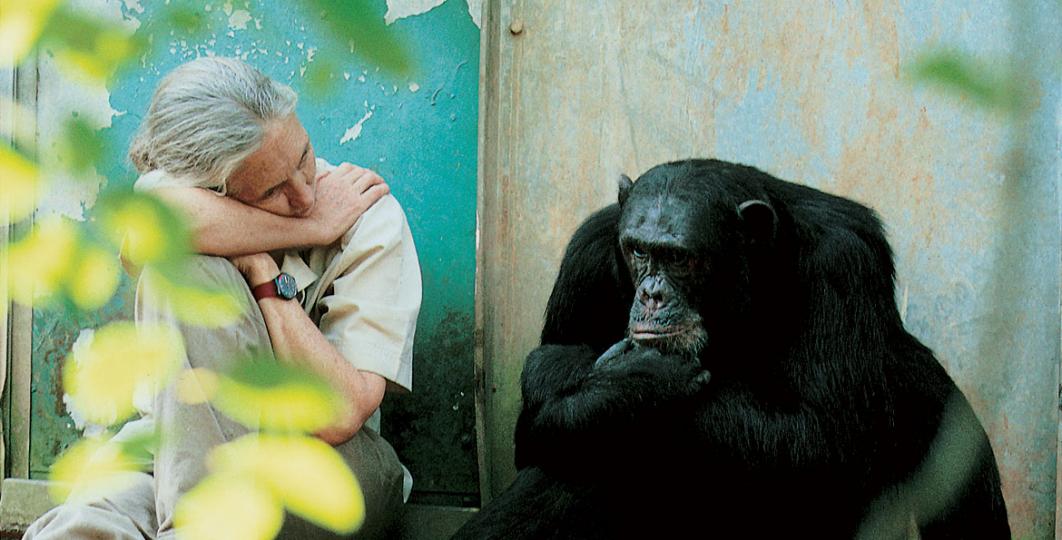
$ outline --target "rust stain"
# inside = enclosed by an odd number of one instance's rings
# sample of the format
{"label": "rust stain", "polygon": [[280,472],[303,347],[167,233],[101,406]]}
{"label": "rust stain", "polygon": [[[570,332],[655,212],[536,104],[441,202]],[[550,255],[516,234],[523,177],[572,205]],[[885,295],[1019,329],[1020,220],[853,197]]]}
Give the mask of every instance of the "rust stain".
{"label": "rust stain", "polygon": [[[63,400],[63,396],[65,392],[63,386],[63,372],[65,367],[65,363],[60,359],[54,362],[55,375],[52,380],[51,391],[52,396],[48,399],[53,402],[54,414],[58,417],[66,416],[67,412]],[[48,356],[54,358],[59,358],[50,354]]]}
{"label": "rust stain", "polygon": [[876,54],[879,65],[888,67],[894,78],[899,78],[899,41],[896,20],[901,14],[901,9],[897,0],[868,0],[863,3],[863,22],[870,31],[867,37]]}

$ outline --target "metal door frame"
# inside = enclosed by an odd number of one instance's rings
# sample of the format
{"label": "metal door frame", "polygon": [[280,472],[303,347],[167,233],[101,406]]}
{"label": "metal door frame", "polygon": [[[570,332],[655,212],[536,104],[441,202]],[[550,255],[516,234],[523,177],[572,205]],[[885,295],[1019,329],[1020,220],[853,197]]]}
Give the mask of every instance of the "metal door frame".
{"label": "metal door frame", "polygon": [[[0,320],[0,389],[2,395],[0,402],[0,425],[4,439],[0,449],[0,469],[7,478],[29,478],[29,470],[32,321],[32,308],[8,302]],[[17,67],[0,69],[0,101],[0,109],[7,114],[0,114],[0,135],[8,144],[14,144],[13,135],[17,130],[36,133],[36,125],[23,125],[19,123],[35,122],[35,118],[23,118],[8,107],[8,103],[17,103],[31,111],[36,111],[37,79],[36,59],[29,59]],[[2,215],[0,219],[0,248],[4,248],[12,236],[21,229],[28,228],[29,224],[25,222],[14,225],[9,224],[8,216]],[[6,261],[0,261],[0,298],[7,298],[7,276]],[[20,150],[33,154],[35,149],[22,146]]]}

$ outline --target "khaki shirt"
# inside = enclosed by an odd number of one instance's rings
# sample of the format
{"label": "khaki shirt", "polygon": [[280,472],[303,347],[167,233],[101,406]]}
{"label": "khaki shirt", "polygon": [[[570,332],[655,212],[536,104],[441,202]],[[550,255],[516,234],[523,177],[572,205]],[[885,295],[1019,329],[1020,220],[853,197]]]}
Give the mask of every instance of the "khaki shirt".
{"label": "khaki shirt", "polygon": [[[301,295],[301,304],[331,344],[356,368],[375,373],[387,379],[389,390],[412,390],[412,351],[422,292],[420,268],[414,244],[404,212],[395,198],[388,194],[370,207],[344,235],[332,245],[301,250],[286,250],[272,253],[283,271],[294,277]],[[162,171],[152,171],[139,178],[135,188],[141,191],[184,184],[178,180],[170,180]],[[336,168],[324,160],[317,159],[318,173]]]}
{"label": "khaki shirt", "polygon": [[[283,270],[294,277],[301,295],[300,303],[328,340],[354,367],[378,374],[387,380],[389,390],[408,391],[412,389],[412,351],[416,323],[421,301],[421,278],[418,258],[404,212],[395,198],[388,194],[371,206],[340,239],[332,245],[301,250],[288,250],[271,253]],[[120,440],[153,431],[151,398],[146,394],[136,404],[142,418],[126,424],[115,437]],[[141,175],[134,187],[138,192],[163,187],[188,187],[187,183],[158,170]],[[380,414],[378,409],[365,423],[375,430],[380,430]],[[317,165],[319,171],[331,170],[335,167],[318,158]],[[407,498],[411,481],[407,472]]]}
{"label": "khaki shirt", "polygon": [[[294,277],[302,296],[303,307],[331,344],[356,368],[378,374],[388,380],[389,390],[412,390],[412,352],[416,322],[421,302],[422,288],[419,261],[404,212],[394,196],[386,195],[369,208],[336,243],[302,252],[290,250],[273,254],[282,270]],[[317,162],[318,172],[335,168],[320,158]]]}

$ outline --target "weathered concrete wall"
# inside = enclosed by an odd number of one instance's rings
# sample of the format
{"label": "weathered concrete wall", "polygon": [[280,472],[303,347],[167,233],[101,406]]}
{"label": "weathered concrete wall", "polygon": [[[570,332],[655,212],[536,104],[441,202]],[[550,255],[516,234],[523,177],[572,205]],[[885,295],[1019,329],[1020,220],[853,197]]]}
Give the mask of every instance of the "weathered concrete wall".
{"label": "weathered concrete wall", "polygon": [[[909,330],[931,347],[970,399],[989,432],[1000,465],[1015,538],[1047,538],[1054,532],[1059,346],[1059,52],[1060,4],[1049,1],[1022,3],[881,0],[860,2],[554,1],[517,0],[490,2],[487,20],[482,201],[484,358],[488,368],[488,428],[494,492],[512,479],[512,430],[519,404],[518,376],[526,353],[536,344],[543,309],[566,239],[589,212],[615,199],[615,178],[622,172],[635,176],[655,164],[680,157],[713,157],[750,164],[782,177],[850,197],[877,209],[887,224],[899,271],[897,292]],[[1037,105],[1024,123],[908,83],[903,69],[921,52],[935,46],[950,46],[1001,68],[1023,63]]]}

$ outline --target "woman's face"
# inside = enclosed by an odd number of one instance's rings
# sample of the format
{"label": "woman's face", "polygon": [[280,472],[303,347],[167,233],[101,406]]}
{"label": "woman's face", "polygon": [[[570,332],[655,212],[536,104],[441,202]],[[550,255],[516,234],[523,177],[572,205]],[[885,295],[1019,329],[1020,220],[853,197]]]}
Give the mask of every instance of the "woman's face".
{"label": "woman's face", "polygon": [[316,202],[316,173],[315,156],[306,131],[293,113],[287,117],[266,124],[264,139],[260,148],[244,160],[236,171],[229,177],[227,191],[228,195],[246,204],[278,215],[290,217],[304,217],[310,212]]}

